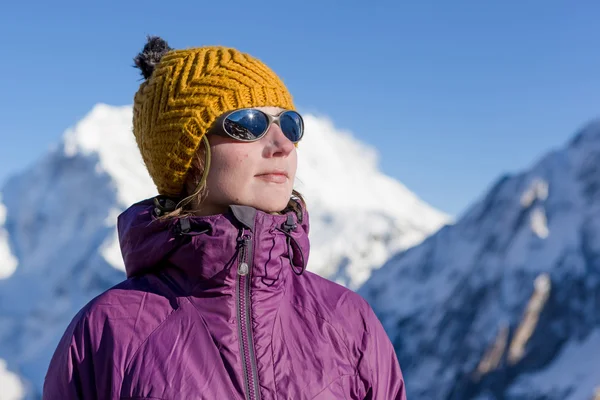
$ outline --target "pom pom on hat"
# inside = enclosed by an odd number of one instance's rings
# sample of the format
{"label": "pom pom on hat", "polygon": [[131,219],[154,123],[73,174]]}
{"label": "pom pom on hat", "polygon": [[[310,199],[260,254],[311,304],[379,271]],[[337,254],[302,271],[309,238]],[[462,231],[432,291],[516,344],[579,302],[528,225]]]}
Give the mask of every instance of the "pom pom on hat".
{"label": "pom pom on hat", "polygon": [[142,51],[134,58],[135,66],[140,69],[143,76],[146,80],[151,76],[156,66],[167,52],[173,50],[164,39],[157,36],[147,36],[147,42]]}

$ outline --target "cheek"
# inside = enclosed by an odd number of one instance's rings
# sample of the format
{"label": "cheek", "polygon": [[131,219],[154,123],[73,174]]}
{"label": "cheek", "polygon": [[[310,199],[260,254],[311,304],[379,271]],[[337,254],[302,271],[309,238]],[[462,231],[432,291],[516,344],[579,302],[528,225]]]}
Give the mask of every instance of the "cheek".
{"label": "cheek", "polygon": [[211,166],[209,173],[209,185],[208,189],[218,196],[223,195],[231,195],[231,191],[235,189],[240,189],[247,182],[252,171],[250,163],[250,156],[248,152],[240,151],[234,146],[215,146],[212,152]]}
{"label": "cheek", "polygon": [[211,167],[222,173],[227,173],[232,171],[236,171],[243,168],[248,159],[248,153],[243,151],[241,147],[229,143],[225,143],[214,147],[211,152],[212,159],[211,162]]}

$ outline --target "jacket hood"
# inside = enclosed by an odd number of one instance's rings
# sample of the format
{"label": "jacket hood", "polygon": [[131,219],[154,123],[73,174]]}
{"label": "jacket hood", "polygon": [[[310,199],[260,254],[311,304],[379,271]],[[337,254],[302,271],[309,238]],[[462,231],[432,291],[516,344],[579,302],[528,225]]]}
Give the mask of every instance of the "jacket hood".
{"label": "jacket hood", "polygon": [[276,236],[285,233],[286,225],[290,228],[287,236],[291,238],[290,255],[293,267],[305,270],[309,254],[309,222],[307,210],[303,205],[299,216],[293,210],[283,214],[272,215],[248,206],[232,205],[226,213],[202,217],[186,217],[162,220],[156,216],[153,197],[132,205],[119,215],[117,222],[118,236],[128,278],[146,273],[156,269],[162,262],[175,262],[176,264],[197,263],[203,264],[201,274],[205,278],[209,278],[223,268],[232,255],[241,231],[245,229],[253,233],[255,240],[260,242],[256,250],[266,249],[265,241],[270,242]]}

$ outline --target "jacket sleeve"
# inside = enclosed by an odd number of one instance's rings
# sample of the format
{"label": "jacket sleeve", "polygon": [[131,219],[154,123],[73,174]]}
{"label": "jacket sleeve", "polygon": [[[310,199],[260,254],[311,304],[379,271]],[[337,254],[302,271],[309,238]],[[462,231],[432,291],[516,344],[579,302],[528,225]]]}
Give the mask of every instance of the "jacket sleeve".
{"label": "jacket sleeve", "polygon": [[395,351],[391,342],[380,321],[369,305],[368,307],[364,317],[365,327],[366,328],[363,334],[361,358],[358,367],[359,373],[366,384],[367,392],[364,400],[406,400],[406,393],[403,375]]}
{"label": "jacket sleeve", "polygon": [[82,317],[83,309],[73,320],[63,335],[51,359],[44,381],[42,400],[107,400],[118,399],[118,392],[115,394],[114,386],[113,368],[110,355],[106,353],[110,349],[103,343],[104,339],[94,334],[95,329],[90,329],[90,323],[87,317]]}

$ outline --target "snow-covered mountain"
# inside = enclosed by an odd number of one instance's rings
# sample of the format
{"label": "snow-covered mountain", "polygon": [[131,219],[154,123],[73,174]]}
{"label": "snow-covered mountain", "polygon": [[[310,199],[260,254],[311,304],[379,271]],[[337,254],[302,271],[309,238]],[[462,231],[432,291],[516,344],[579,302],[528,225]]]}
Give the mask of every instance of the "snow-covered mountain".
{"label": "snow-covered mountain", "polygon": [[528,171],[516,175],[504,176],[455,224],[445,227],[420,245],[395,255],[381,268],[375,271],[360,291],[374,307],[396,347],[407,383],[409,399],[461,400],[477,399],[536,400],[590,400],[600,398],[600,121],[595,121],[581,130],[565,148],[550,153]]}
{"label": "snow-covered mountain", "polygon": [[[131,132],[132,108],[97,105],[82,121],[66,132],[60,144],[35,165],[7,182],[0,193],[0,399],[35,398],[39,395],[47,365],[60,336],[75,313],[91,298],[124,278],[123,266],[115,228],[116,216],[130,204],[155,195],[155,189],[144,167]],[[311,216],[311,253],[309,269],[356,289],[371,273],[397,251],[418,243],[448,221],[448,217],[425,204],[402,185],[378,171],[375,152],[346,133],[340,132],[326,119],[308,115],[306,121],[307,134],[299,149],[299,166],[297,187],[307,199]]]}

